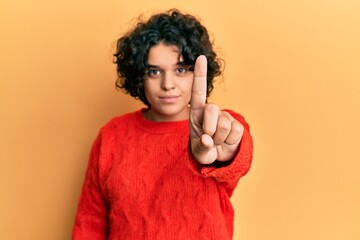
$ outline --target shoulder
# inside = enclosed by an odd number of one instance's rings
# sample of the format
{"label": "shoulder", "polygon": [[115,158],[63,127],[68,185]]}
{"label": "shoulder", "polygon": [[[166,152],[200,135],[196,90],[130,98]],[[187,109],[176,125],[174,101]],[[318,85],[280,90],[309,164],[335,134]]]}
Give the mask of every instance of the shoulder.
{"label": "shoulder", "polygon": [[129,123],[133,123],[140,115],[141,117],[141,110],[139,110],[134,112],[123,114],[125,115],[116,116],[112,118],[100,128],[100,132],[103,133],[111,133],[116,132],[121,129],[124,128],[129,128],[131,124]]}

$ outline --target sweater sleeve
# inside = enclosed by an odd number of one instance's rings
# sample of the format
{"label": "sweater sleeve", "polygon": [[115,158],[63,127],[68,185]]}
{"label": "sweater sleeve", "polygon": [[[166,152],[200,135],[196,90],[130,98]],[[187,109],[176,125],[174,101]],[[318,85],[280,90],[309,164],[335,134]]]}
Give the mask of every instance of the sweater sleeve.
{"label": "sweater sleeve", "polygon": [[231,196],[240,178],[246,174],[249,170],[251,165],[253,153],[253,143],[252,138],[250,134],[250,130],[249,126],[245,120],[242,116],[230,110],[225,110],[229,113],[244,126],[244,131],[239,147],[238,151],[234,158],[228,162],[216,162],[212,164],[208,165],[203,165],[197,162],[194,157],[190,153],[190,167],[196,172],[200,174],[205,177],[213,177],[218,181],[220,185],[224,186],[230,197]]}
{"label": "sweater sleeve", "polygon": [[102,191],[100,181],[100,175],[99,173],[101,168],[100,164],[101,140],[101,135],[99,134],[92,146],[87,169],[81,193],[72,233],[72,240],[94,240],[107,239],[108,231],[108,215],[109,209]]}

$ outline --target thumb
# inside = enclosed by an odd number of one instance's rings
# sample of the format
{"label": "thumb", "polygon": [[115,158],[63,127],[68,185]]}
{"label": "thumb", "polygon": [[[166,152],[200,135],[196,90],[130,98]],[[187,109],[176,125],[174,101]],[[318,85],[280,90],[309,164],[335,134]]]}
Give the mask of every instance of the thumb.
{"label": "thumb", "polygon": [[210,164],[214,162],[217,158],[217,151],[215,147],[214,146],[214,142],[212,138],[208,135],[207,134],[203,134],[200,138],[192,138],[191,141],[191,147],[192,153],[195,158],[199,163],[204,164]]}

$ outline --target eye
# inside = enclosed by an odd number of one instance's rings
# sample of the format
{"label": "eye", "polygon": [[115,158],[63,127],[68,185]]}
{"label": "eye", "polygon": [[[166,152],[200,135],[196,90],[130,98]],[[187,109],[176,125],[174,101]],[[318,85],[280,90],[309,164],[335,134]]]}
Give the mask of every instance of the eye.
{"label": "eye", "polygon": [[179,66],[176,70],[177,73],[180,74],[185,74],[189,72],[193,71],[193,67],[191,66]]}
{"label": "eye", "polygon": [[186,73],[187,71],[187,69],[183,67],[179,67],[178,69],[177,67],[177,73]]}
{"label": "eye", "polygon": [[156,69],[147,69],[146,71],[146,75],[149,77],[153,78],[160,75],[161,74],[160,70]]}

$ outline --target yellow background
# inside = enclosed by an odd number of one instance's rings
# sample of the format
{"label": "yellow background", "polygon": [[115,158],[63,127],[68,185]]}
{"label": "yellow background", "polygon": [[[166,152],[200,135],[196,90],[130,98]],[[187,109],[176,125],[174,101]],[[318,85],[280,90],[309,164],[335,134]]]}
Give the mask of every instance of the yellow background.
{"label": "yellow background", "polygon": [[235,240],[302,240],[306,239],[349,240],[360,240],[360,56],[360,2],[356,0],[251,0],[215,1],[207,0],[157,1],[137,0],[105,1],[65,0],[61,1],[37,0],[0,0],[0,223],[0,239],[58,240],[69,239],[74,216],[91,144],[100,126],[113,116],[136,110],[143,105],[114,90],[115,66],[111,63],[115,40],[133,24],[136,16],[176,7],[200,17],[212,35],[219,55],[227,61],[223,80],[219,79],[211,99],[222,107],[233,109],[243,114],[251,125],[255,146],[253,166],[248,175],[242,179],[232,201],[236,209]]}

